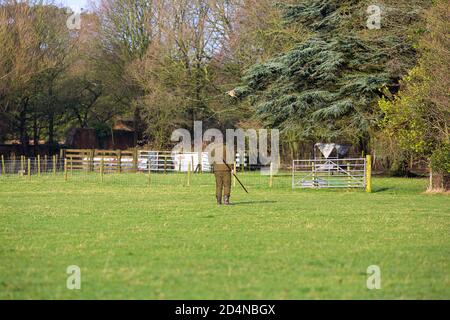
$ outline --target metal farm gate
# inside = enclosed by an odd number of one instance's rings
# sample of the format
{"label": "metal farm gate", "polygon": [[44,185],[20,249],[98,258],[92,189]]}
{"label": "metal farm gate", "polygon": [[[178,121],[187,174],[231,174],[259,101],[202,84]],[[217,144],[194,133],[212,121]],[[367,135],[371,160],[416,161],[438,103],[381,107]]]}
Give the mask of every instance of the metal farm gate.
{"label": "metal farm gate", "polygon": [[292,188],[366,188],[367,184],[367,158],[344,158],[342,159],[321,159],[299,160],[294,160],[292,166]]}

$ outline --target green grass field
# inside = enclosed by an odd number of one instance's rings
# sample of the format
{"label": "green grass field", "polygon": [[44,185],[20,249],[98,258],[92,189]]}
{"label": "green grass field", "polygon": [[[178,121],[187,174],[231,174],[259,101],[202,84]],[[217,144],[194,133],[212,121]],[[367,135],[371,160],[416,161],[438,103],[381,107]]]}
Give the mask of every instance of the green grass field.
{"label": "green grass field", "polygon": [[[0,179],[0,299],[96,299],[100,298],[155,299],[406,299],[450,299],[450,196],[424,194],[427,180],[375,178],[372,195],[361,191],[333,190],[290,190],[288,180],[272,189],[251,182],[251,177],[244,178],[250,184],[250,196],[235,187],[232,197],[233,207],[218,207],[214,201],[213,176],[205,174],[195,176],[190,187],[184,186],[179,176],[157,176],[161,183],[145,186],[146,177],[128,175],[126,183],[106,180],[103,184],[49,177],[35,178],[28,182],[22,178]],[[67,290],[66,285],[66,267],[77,264],[81,269],[82,290]],[[366,286],[368,265],[381,266],[381,290],[368,290]]]}

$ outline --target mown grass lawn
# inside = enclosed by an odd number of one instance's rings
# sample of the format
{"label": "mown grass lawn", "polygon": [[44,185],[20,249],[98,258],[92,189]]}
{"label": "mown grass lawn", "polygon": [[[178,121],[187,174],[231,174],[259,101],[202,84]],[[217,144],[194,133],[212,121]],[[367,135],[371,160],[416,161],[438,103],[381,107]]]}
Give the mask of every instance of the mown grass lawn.
{"label": "mown grass lawn", "polygon": [[[179,177],[156,177],[167,184],[146,186],[144,177],[135,183],[129,175],[125,183],[106,180],[103,184],[72,180],[66,183],[60,178],[18,179],[0,179],[0,299],[96,299],[100,298],[153,299],[399,299],[450,298],[450,196],[424,194],[427,180],[374,178],[374,193],[342,190],[291,190],[288,184],[273,188],[250,186],[250,196],[235,187],[232,199],[235,204],[229,207],[217,207],[214,201],[213,177],[205,174],[201,178],[195,177],[190,187],[184,186]],[[81,290],[67,290],[66,285],[66,269],[70,264],[81,267]],[[367,290],[367,267],[377,264],[381,269],[382,289]]]}

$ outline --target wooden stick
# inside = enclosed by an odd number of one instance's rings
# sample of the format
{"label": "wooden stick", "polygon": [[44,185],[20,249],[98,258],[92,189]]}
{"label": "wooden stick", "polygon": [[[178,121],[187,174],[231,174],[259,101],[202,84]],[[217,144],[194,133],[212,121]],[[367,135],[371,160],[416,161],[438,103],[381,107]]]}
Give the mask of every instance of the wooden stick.
{"label": "wooden stick", "polygon": [[[236,173],[236,167],[237,169],[236,165],[236,161],[234,161],[233,166],[233,172]],[[236,187],[236,176],[233,176],[233,187]]]}
{"label": "wooden stick", "polygon": [[224,164],[226,165],[233,175],[243,189],[247,194],[249,193],[245,186],[243,184],[237,176],[232,170],[230,166],[226,163],[225,159],[222,159]]}

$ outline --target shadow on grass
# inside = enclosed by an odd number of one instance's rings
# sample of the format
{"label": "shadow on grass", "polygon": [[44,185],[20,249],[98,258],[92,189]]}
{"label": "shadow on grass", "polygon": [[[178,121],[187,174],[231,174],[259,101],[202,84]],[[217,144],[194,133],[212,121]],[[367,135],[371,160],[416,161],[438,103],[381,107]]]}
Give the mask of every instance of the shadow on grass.
{"label": "shadow on grass", "polygon": [[277,201],[273,201],[268,200],[264,201],[249,201],[233,202],[230,204],[235,206],[238,205],[247,205],[260,204],[264,204],[277,203]]}
{"label": "shadow on grass", "polygon": [[372,193],[378,193],[387,191],[393,189],[388,187],[382,187],[384,188],[380,188],[374,189],[373,188]]}

